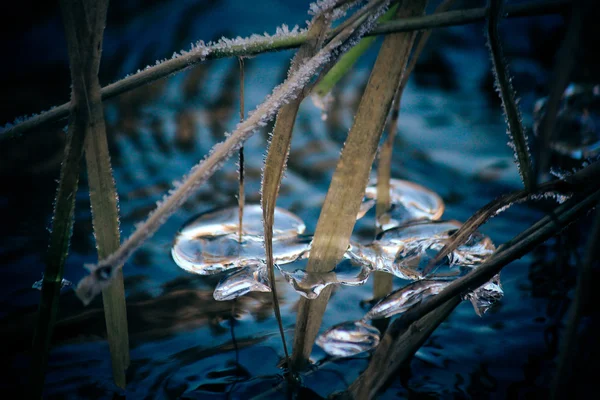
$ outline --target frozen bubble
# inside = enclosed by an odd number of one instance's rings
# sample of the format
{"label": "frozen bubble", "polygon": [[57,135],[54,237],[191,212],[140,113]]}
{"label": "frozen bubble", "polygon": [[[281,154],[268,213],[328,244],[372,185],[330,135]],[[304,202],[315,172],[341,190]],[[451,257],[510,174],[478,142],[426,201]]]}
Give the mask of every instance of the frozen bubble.
{"label": "frozen bubble", "polygon": [[451,282],[446,281],[430,280],[422,280],[411,283],[404,287],[394,291],[382,299],[364,316],[364,320],[369,320],[387,318],[404,312],[417,305],[427,298],[437,294]]}
{"label": "frozen bubble", "polygon": [[[442,199],[434,192],[420,185],[408,181],[396,179],[390,179],[390,210],[379,219],[378,223],[383,230],[385,230],[401,225],[409,221],[420,220],[436,220],[441,218],[445,207]],[[365,197],[357,218],[358,219],[362,218],[366,213],[375,203],[377,196],[376,180],[372,179],[365,191]]]}
{"label": "frozen bubble", "polygon": [[350,322],[345,322],[334,326],[322,334],[317,338],[316,343],[328,354],[332,356],[343,357],[349,357],[372,349],[379,344],[380,337],[380,333],[378,329],[362,321],[354,321]]}
{"label": "frozen bubble", "polygon": [[214,300],[223,301],[232,300],[251,292],[271,292],[266,265],[261,263],[257,265],[253,265],[237,269],[233,271],[223,278],[218,284],[213,293]]}
{"label": "frozen bubble", "polygon": [[[403,279],[412,280],[425,279],[423,271],[436,254],[447,242],[450,237],[462,225],[456,221],[432,221],[430,222],[414,222],[382,232],[375,241],[367,245],[352,243],[347,251],[345,256],[357,262],[368,264],[373,269],[394,274]],[[471,236],[466,243],[460,246],[438,265],[433,270],[427,277],[441,279],[451,279],[459,276],[466,272],[463,268],[477,266],[493,253],[495,247],[489,238],[476,231]]]}
{"label": "frozen bubble", "polygon": [[[238,232],[238,207],[232,207],[203,214],[185,225],[176,237],[171,252],[173,258],[179,267],[193,273],[204,275],[213,274],[233,268],[251,265],[264,261],[265,257],[263,229],[262,222],[262,212],[259,205],[249,205],[244,208],[243,227],[241,241]],[[302,234],[306,227],[300,218],[285,210],[276,207],[273,231],[273,256],[276,263],[288,263],[308,255],[311,238]]]}
{"label": "frozen bubble", "polygon": [[294,289],[299,294],[309,299],[313,299],[319,296],[319,295],[324,288],[332,284],[339,284],[351,286],[363,285],[367,280],[371,270],[365,266],[353,264],[349,259],[343,259],[331,272],[306,272],[306,267],[309,260],[302,260],[284,267],[278,266],[279,270],[286,280]]}

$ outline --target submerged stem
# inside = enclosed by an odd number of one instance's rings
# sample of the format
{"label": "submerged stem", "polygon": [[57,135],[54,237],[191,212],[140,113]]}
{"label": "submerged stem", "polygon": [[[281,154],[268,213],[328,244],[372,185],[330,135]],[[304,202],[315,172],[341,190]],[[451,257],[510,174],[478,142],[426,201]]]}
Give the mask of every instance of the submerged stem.
{"label": "submerged stem", "polygon": [[[239,189],[238,196],[239,218],[239,241],[242,242],[243,226],[243,220],[245,199],[244,178],[244,146],[242,145],[239,150]],[[244,102],[244,61],[242,57],[238,57],[240,72],[240,123],[242,123],[245,117]]]}

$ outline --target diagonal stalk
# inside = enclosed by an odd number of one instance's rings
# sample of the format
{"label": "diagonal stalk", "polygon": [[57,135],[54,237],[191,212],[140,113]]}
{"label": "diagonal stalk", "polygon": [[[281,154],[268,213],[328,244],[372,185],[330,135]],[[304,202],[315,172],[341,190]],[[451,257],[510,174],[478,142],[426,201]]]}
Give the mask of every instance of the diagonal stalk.
{"label": "diagonal stalk", "polygon": [[522,118],[516,100],[516,96],[512,85],[507,63],[504,57],[498,31],[498,24],[503,12],[503,0],[490,0],[489,5],[489,13],[487,27],[488,46],[490,51],[492,62],[496,86],[498,88],[508,127],[507,133],[511,141],[511,146],[514,150],[516,163],[523,182],[526,189],[531,191],[535,186],[532,164],[526,135],[522,122]]}

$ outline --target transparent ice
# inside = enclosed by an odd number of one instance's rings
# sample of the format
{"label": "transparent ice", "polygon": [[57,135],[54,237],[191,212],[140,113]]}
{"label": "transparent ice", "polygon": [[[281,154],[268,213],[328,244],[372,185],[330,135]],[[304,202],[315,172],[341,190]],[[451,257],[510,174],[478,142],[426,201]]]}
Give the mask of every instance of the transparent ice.
{"label": "transparent ice", "polygon": [[[384,230],[399,226],[409,221],[418,220],[437,220],[442,216],[445,207],[442,199],[434,192],[420,185],[408,181],[396,179],[390,179],[390,209],[386,214],[382,216],[378,222],[381,229]],[[376,204],[377,193],[376,180],[372,178],[365,191],[365,196],[358,215],[357,219],[361,218]]]}
{"label": "transparent ice", "polygon": [[[248,266],[263,261],[265,257],[262,218],[262,212],[259,205],[246,205],[244,209],[242,235],[240,242],[239,233],[238,207],[233,207],[205,213],[185,225],[178,234],[171,251],[172,257],[178,266],[190,272],[202,275],[210,275],[233,268]],[[292,262],[308,254],[311,239],[302,235],[305,229],[304,223],[300,218],[285,210],[276,207],[273,231],[273,255],[276,263],[285,263]]]}
{"label": "transparent ice", "polygon": [[284,266],[278,266],[279,270],[286,280],[294,289],[298,293],[304,297],[311,299],[318,297],[322,290],[326,287],[333,284],[339,284],[351,286],[363,285],[368,279],[371,270],[365,266],[355,264],[348,259],[343,259],[331,272],[308,272],[305,270],[308,260],[302,260],[295,263]]}
{"label": "transparent ice", "polygon": [[223,301],[232,300],[251,292],[271,292],[266,265],[262,264],[251,265],[244,267],[235,269],[224,277],[217,285],[213,293],[214,300]]}
{"label": "transparent ice", "polygon": [[379,330],[363,321],[353,321],[342,323],[334,326],[322,334],[317,338],[316,343],[329,355],[340,357],[349,357],[372,349],[378,345],[380,340],[380,334]]}
{"label": "transparent ice", "polygon": [[[365,245],[351,242],[345,256],[357,263],[368,265],[375,270],[391,273],[400,278],[410,280],[425,279],[423,271],[436,254],[447,242],[450,237],[462,225],[457,221],[432,221],[422,222],[418,221],[384,231],[372,243]],[[436,265],[429,277],[433,276],[439,279],[451,279],[461,275],[465,267],[471,267],[479,264],[495,251],[495,247],[488,237],[476,232],[462,245],[454,251],[440,264]]]}
{"label": "transparent ice", "polygon": [[[33,289],[42,290],[43,282],[43,273],[42,275],[42,279],[33,283],[32,286]],[[61,282],[61,289],[67,287],[72,286],[72,282],[68,281],[68,280],[63,278]]]}

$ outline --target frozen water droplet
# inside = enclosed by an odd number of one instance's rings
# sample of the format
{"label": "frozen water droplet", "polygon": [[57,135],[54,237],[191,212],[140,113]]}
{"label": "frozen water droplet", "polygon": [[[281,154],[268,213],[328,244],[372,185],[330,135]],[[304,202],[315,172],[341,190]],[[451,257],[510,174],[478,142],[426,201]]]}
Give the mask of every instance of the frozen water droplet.
{"label": "frozen water droplet", "polygon": [[427,298],[437,294],[450,283],[449,281],[427,280],[420,280],[412,283],[404,287],[394,291],[382,299],[364,316],[363,320],[369,320],[387,318],[405,312]]}
{"label": "frozen water droplet", "polygon": [[367,280],[370,273],[370,269],[361,265],[355,265],[348,259],[343,259],[331,272],[308,272],[305,270],[308,261],[304,260],[285,266],[287,267],[278,266],[281,273],[289,284],[293,287],[296,292],[309,299],[313,299],[319,296],[319,295],[324,288],[332,284],[339,284],[351,286],[356,286],[364,284]]}
{"label": "frozen water droplet", "polygon": [[334,326],[322,334],[317,338],[316,343],[329,355],[340,357],[349,357],[372,349],[379,344],[380,337],[380,333],[378,329],[362,321],[353,321],[351,322],[345,322]]}
{"label": "frozen water droplet", "polygon": [[[346,253],[346,257],[358,262],[366,263],[373,269],[394,274],[402,279],[413,280],[425,278],[423,271],[430,261],[445,244],[449,238],[461,225],[458,221],[433,221],[429,222],[414,222],[382,232],[375,241],[367,245],[361,245],[352,243]],[[460,246],[432,271],[429,277],[439,279],[449,279],[454,278],[466,272],[460,268],[452,269],[452,267],[471,267],[480,263],[493,253],[495,247],[488,237],[476,232],[470,237],[466,243]]]}
{"label": "frozen water droplet", "polygon": [[490,281],[465,296],[465,298],[470,300],[478,316],[482,316],[486,312],[498,301],[503,297],[504,293],[500,283],[500,279],[499,275],[495,275]]}
{"label": "frozen water droplet", "polygon": [[262,292],[271,292],[270,288],[266,264],[258,264],[236,269],[221,280],[216,287],[213,293],[214,300],[223,301],[232,300],[253,291]]}
{"label": "frozen water droplet", "polygon": [[[201,215],[184,226],[177,236],[171,251],[172,257],[179,267],[193,273],[204,275],[217,273],[231,268],[242,267],[264,261],[265,257],[262,217],[262,212],[259,205],[246,205],[244,209],[242,237],[241,242],[238,233],[238,207],[233,207],[210,212]],[[276,207],[273,231],[273,254],[275,263],[285,263],[292,262],[307,255],[310,245],[310,237],[301,235],[305,229],[305,225],[300,218],[285,210]]]}
{"label": "frozen water droplet", "polygon": [[[42,275],[42,279],[33,283],[32,286],[33,289],[42,290],[43,282],[43,273]],[[72,282],[68,281],[68,280],[63,278],[61,282],[61,289],[70,286],[72,286]]]}
{"label": "frozen water droplet", "polygon": [[[420,185],[408,181],[396,179],[390,179],[390,200],[391,208],[378,222],[383,230],[390,229],[401,225],[409,221],[418,220],[437,220],[442,216],[445,207],[442,199],[434,192]],[[357,219],[360,219],[375,203],[377,192],[376,181],[372,179],[365,191],[365,199],[358,214]]]}

